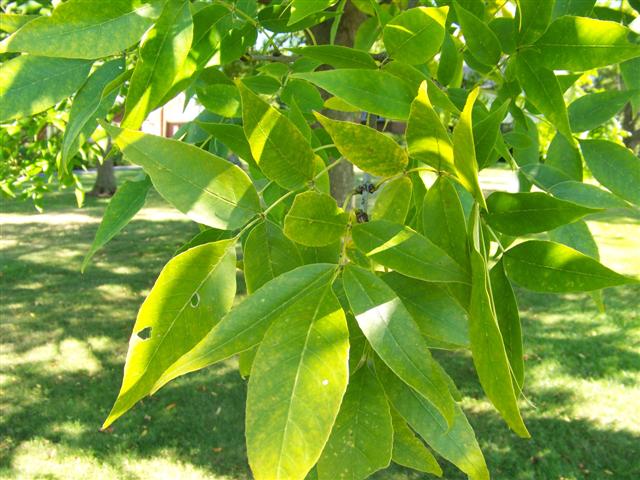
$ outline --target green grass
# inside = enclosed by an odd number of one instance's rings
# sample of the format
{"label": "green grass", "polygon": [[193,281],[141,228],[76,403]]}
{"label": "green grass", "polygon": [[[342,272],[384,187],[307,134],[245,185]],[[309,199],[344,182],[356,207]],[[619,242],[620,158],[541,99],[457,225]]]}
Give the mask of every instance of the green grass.
{"label": "green grass", "polygon": [[[143,479],[249,479],[243,436],[245,387],[233,360],[178,380],[132,410],[105,433],[98,430],[118,391],[130,331],[139,305],[175,248],[195,234],[196,228],[153,193],[144,211],[98,255],[84,275],[78,273],[83,254],[88,248],[107,201],[88,199],[85,209],[75,209],[73,193],[48,195],[44,215],[38,215],[29,204],[4,202],[0,211],[1,358],[0,478],[65,479],[110,478]],[[495,479],[513,480],[568,479],[640,479],[640,315],[638,311],[639,288],[631,287],[606,291],[607,315],[598,314],[588,295],[550,296],[519,291],[525,339],[527,374],[523,412],[533,438],[523,441],[511,433],[482,395],[468,355],[438,354],[464,393],[464,403]],[[603,262],[631,275],[640,272],[637,240],[640,236],[640,221],[611,214],[589,222],[601,245]],[[394,467],[375,476],[379,479],[416,479],[425,477]],[[442,462],[446,479],[464,479],[456,469]]]}

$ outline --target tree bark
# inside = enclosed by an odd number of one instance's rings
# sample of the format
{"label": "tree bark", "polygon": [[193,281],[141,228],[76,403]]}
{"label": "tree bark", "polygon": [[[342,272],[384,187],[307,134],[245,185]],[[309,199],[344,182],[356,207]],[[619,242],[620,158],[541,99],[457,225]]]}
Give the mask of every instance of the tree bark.
{"label": "tree bark", "polygon": [[102,163],[97,165],[97,175],[96,180],[92,189],[87,195],[98,197],[110,197],[114,195],[117,188],[117,184],[114,171],[114,163],[112,157],[108,156]]}
{"label": "tree bark", "polygon": [[[334,44],[344,46],[353,47],[357,30],[361,23],[366,19],[366,15],[361,12],[348,0],[345,5],[344,11],[340,19],[339,26],[337,30]],[[331,194],[335,198],[339,205],[343,204],[348,195],[350,195],[354,188],[354,175],[353,166],[347,162],[342,162],[330,171],[331,189]],[[333,19],[332,19],[311,28],[317,44],[330,44],[330,36]],[[330,111],[326,111],[325,114],[330,117],[338,120],[359,121],[359,115],[351,113]]]}

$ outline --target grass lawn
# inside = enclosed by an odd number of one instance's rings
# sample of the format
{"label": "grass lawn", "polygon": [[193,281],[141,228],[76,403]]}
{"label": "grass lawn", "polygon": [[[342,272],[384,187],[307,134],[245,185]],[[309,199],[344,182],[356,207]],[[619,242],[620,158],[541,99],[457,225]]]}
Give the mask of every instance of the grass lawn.
{"label": "grass lawn", "polygon": [[[176,247],[196,233],[196,227],[152,193],[146,207],[125,230],[97,255],[83,276],[78,272],[81,261],[91,242],[105,206],[106,200],[88,199],[85,209],[77,210],[72,193],[51,194],[45,201],[45,214],[37,214],[29,204],[4,201],[0,210],[1,369],[0,374],[0,478],[32,479],[250,479],[243,439],[245,384],[237,372],[235,359],[177,380],[124,416],[107,432],[98,431],[119,389],[128,338],[140,303]],[[468,355],[438,354],[462,390],[463,402],[496,480],[571,479],[640,479],[640,287],[606,290],[607,315],[598,314],[589,295],[552,296],[519,291],[528,367],[525,392],[529,402],[522,402],[524,416],[533,438],[523,441],[511,433],[482,395]],[[599,242],[604,263],[626,274],[640,273],[640,219],[610,214],[589,221]],[[375,478],[399,480],[427,478],[395,467],[377,474]],[[466,478],[443,460],[446,479]]]}

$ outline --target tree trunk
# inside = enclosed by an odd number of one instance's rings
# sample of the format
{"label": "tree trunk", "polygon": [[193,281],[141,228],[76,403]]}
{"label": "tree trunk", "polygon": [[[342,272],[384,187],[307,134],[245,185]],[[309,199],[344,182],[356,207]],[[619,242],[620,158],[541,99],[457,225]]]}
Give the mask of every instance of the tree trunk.
{"label": "tree trunk", "polygon": [[[359,26],[366,19],[366,15],[361,12],[348,0],[345,5],[343,14],[340,18],[340,23],[336,33],[335,44],[344,46],[353,47],[356,33]],[[347,162],[343,162],[330,171],[331,189],[331,194],[335,198],[339,205],[342,205],[347,197],[354,190],[354,175],[353,166]],[[318,44],[330,44],[330,35],[333,19],[327,21],[312,28],[313,34]],[[325,112],[325,114],[330,117],[339,120],[359,121],[359,115],[351,113],[330,111]]]}
{"label": "tree trunk", "polygon": [[112,157],[108,156],[102,163],[97,165],[97,175],[96,180],[92,189],[87,195],[98,197],[110,197],[114,195],[117,189],[117,185],[114,170],[114,163]]}

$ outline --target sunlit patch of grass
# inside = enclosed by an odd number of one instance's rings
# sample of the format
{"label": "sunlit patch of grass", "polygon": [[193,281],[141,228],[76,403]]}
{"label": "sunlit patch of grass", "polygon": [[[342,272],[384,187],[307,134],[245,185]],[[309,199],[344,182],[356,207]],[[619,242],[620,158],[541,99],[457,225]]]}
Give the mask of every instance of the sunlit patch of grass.
{"label": "sunlit patch of grass", "polygon": [[[139,404],[105,433],[98,430],[118,392],[129,338],[138,308],[173,251],[197,232],[197,228],[152,192],[145,208],[123,232],[98,253],[83,276],[79,272],[80,262],[88,249],[107,201],[88,198],[85,210],[77,211],[72,192],[45,197],[45,217],[39,216],[29,205],[5,201],[0,207],[1,240],[0,290],[2,294],[0,344],[0,478],[246,479],[250,478],[244,444],[244,404],[247,384],[239,378],[235,359],[181,378]],[[605,291],[606,315],[599,314],[587,294],[545,295],[518,290],[525,341],[526,366],[525,397],[519,401],[533,438],[525,441],[512,434],[482,393],[469,354],[435,353],[455,379],[464,397],[463,402],[495,480],[617,479],[634,480],[640,477],[640,421],[640,336],[639,287],[627,287]],[[588,221],[601,247],[603,263],[633,276],[640,272],[638,249],[640,221],[618,215],[598,216]],[[380,480],[422,479],[426,477],[394,466],[374,476]],[[446,479],[466,478],[453,467],[442,461]]]}

